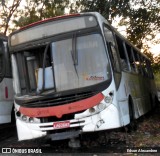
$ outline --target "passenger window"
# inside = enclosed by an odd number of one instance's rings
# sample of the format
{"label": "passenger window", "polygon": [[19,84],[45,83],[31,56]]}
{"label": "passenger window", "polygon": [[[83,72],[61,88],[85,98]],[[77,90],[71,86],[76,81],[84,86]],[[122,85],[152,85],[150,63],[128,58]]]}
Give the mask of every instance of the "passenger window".
{"label": "passenger window", "polygon": [[114,36],[112,32],[112,31],[105,27],[104,28],[104,32],[107,43],[109,50],[110,55],[112,62],[112,64],[114,68],[114,70],[119,72],[120,71],[118,55],[115,41]]}
{"label": "passenger window", "polygon": [[149,77],[150,77],[149,69],[147,63],[147,59],[145,57],[145,68],[146,76]]}
{"label": "passenger window", "polygon": [[141,65],[139,53],[134,49],[133,51],[135,59],[136,69],[137,69],[137,73],[142,73]]}
{"label": "passenger window", "polygon": [[149,77],[149,72],[147,66],[147,62],[145,61],[147,61],[145,57],[143,56],[141,56],[141,63],[143,74],[145,77]]}
{"label": "passenger window", "polygon": [[131,70],[132,72],[136,72],[136,69],[135,60],[131,46],[126,43],[125,46],[126,44],[126,49],[129,61]]}
{"label": "passenger window", "polygon": [[154,78],[151,66],[151,62],[148,60],[146,60],[146,64],[148,72],[148,76],[151,78]]}

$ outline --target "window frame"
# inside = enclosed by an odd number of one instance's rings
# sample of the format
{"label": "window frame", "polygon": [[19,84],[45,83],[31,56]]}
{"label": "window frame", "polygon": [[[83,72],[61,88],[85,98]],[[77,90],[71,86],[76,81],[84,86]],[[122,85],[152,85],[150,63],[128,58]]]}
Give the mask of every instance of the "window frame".
{"label": "window frame", "polygon": [[[111,27],[110,27],[105,23],[103,23],[103,27],[102,31],[103,29],[104,40],[106,44],[106,46],[108,53],[111,64],[113,71],[117,73],[121,73],[120,62],[119,50],[117,44],[115,36],[115,32],[113,31]],[[114,58],[113,53],[105,35],[105,28],[106,28],[112,33],[113,39],[115,46],[114,46],[116,54],[117,60],[115,61],[118,61],[118,69],[119,67],[118,71],[116,66],[114,66],[113,59]]]}

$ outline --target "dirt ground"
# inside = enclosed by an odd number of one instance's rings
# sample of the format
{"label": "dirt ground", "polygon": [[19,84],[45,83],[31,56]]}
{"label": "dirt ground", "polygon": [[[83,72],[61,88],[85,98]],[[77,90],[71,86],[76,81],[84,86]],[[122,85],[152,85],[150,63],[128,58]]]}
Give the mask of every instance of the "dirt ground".
{"label": "dirt ground", "polygon": [[136,147],[160,147],[160,103],[153,111],[142,117],[138,120],[137,130],[132,132],[128,134],[128,143],[133,146]]}

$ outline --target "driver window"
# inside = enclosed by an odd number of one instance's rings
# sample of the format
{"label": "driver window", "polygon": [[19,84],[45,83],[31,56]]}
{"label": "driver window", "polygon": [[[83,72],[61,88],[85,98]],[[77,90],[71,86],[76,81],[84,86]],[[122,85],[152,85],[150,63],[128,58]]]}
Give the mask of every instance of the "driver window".
{"label": "driver window", "polygon": [[104,33],[108,48],[110,56],[114,70],[119,72],[120,70],[120,68],[118,58],[117,50],[115,41],[112,31],[110,30],[106,27],[104,27]]}

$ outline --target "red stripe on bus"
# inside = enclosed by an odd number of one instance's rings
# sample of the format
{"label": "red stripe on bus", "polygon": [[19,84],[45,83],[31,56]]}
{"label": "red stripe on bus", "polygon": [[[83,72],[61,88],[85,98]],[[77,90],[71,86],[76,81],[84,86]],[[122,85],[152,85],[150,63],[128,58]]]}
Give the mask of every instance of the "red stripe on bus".
{"label": "red stripe on bus", "polygon": [[85,110],[94,106],[100,103],[104,98],[103,94],[101,93],[98,94],[92,97],[79,101],[67,104],[56,106],[46,107],[38,108],[34,108],[20,107],[19,111],[23,114],[30,117],[42,117],[57,116],[55,117],[61,118],[64,114],[68,114],[80,111]]}

